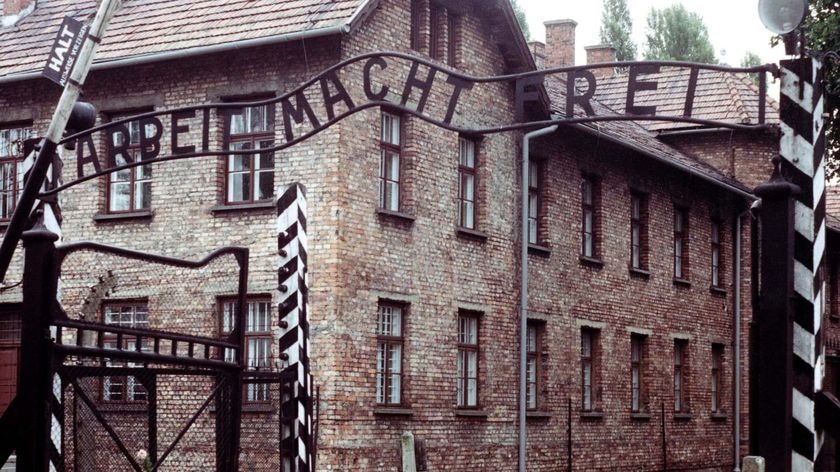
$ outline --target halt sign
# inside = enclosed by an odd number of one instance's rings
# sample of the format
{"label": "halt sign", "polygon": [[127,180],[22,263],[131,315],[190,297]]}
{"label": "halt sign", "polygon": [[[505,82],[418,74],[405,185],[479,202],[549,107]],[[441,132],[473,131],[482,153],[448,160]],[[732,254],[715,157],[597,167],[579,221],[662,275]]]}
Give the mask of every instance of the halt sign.
{"label": "halt sign", "polygon": [[65,17],[52,46],[48,60],[42,72],[43,76],[63,87],[66,85],[88,33],[90,27],[68,16]]}

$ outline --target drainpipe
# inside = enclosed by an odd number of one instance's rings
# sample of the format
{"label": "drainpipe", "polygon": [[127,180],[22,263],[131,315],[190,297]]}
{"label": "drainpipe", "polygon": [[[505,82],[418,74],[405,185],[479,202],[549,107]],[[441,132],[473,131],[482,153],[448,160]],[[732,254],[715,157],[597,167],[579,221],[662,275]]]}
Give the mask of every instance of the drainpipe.
{"label": "drainpipe", "polygon": [[[741,368],[741,265],[742,249],[741,245],[742,237],[742,217],[751,214],[749,210],[740,213],[736,212],[734,234],[735,246],[734,269],[734,331],[733,335],[734,347],[734,373],[734,432],[733,436],[734,446],[734,472],[740,472],[740,462],[741,420],[740,416],[741,412],[741,385],[742,379]],[[755,239],[755,234],[750,235]]]}
{"label": "drainpipe", "polygon": [[523,136],[522,157],[522,195],[521,218],[521,280],[520,303],[520,351],[519,384],[519,452],[518,458],[519,472],[526,472],[526,406],[527,400],[526,396],[527,342],[527,313],[528,291],[528,252],[529,230],[528,226],[529,186],[530,140],[542,136],[552,133],[558,129],[558,125],[554,125],[527,133]]}

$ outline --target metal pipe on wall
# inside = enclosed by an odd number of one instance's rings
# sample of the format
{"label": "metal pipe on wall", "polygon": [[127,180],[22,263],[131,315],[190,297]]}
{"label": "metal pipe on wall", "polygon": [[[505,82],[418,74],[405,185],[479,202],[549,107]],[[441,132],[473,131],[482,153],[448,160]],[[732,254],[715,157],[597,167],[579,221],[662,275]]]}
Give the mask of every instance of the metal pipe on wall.
{"label": "metal pipe on wall", "polygon": [[522,175],[521,236],[521,260],[520,279],[521,283],[520,298],[520,355],[519,378],[519,452],[518,456],[519,472],[526,472],[526,407],[527,399],[526,380],[527,358],[527,312],[528,290],[528,260],[529,228],[528,222],[529,194],[530,139],[540,137],[552,133],[558,129],[558,125],[554,125],[527,133],[523,136],[522,157]]}

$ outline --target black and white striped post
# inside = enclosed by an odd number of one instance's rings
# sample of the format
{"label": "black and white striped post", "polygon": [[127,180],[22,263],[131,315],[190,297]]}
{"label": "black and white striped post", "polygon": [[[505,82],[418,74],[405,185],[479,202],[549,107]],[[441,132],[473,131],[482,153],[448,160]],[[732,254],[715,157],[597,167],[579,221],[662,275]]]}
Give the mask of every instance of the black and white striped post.
{"label": "black and white striped post", "polygon": [[823,105],[820,61],[809,58],[781,62],[780,126],[782,134],[776,171],[769,182],[756,188],[755,193],[762,198],[761,219],[761,284],[759,308],[756,318],[758,325],[757,353],[754,373],[757,377],[756,403],[751,411],[755,442],[752,446],[753,452],[766,458],[768,471],[813,471],[823,438],[816,426],[815,399],[822,386],[824,362],[821,334],[824,289],[823,272],[826,234],[825,219],[825,135],[822,115]]}
{"label": "black and white striped post", "polygon": [[309,354],[308,292],[307,275],[308,267],[306,221],[307,212],[305,187],[298,183],[293,183],[281,191],[276,202],[278,245],[278,287],[281,301],[278,306],[281,334],[279,342],[279,350],[284,372],[292,373],[293,380],[288,388],[284,388],[282,403],[282,422],[281,449],[283,453],[283,472],[311,472],[312,456],[311,446],[312,426],[312,381],[310,371]]}

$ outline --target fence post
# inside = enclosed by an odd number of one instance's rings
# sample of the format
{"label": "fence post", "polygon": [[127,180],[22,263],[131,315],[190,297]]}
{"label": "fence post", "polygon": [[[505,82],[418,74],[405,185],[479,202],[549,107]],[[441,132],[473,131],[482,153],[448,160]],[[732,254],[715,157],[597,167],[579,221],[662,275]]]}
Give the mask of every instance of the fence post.
{"label": "fence post", "polygon": [[52,344],[49,328],[57,291],[57,274],[55,270],[55,242],[59,237],[42,226],[37,226],[33,229],[23,233],[22,238],[25,254],[23,282],[23,304],[20,359],[17,398],[20,402],[22,420],[19,426],[20,433],[17,454],[16,470],[30,472],[46,472],[49,468],[49,461],[62,447],[59,440],[58,451],[53,451],[50,445],[52,418],[51,396],[54,369],[52,355]]}
{"label": "fence post", "polygon": [[[791,471],[793,402],[793,361],[794,330],[792,321],[794,313],[794,196],[800,192],[800,188],[784,178],[778,158],[776,168],[769,182],[757,186],[755,192],[761,199],[760,305],[756,315],[758,346],[755,358],[756,363],[751,366],[752,385],[756,388],[756,403],[750,411],[750,427],[755,433],[755,443],[751,445],[751,454],[763,456],[769,470],[781,472]],[[803,303],[810,303],[808,298],[804,298]]]}

